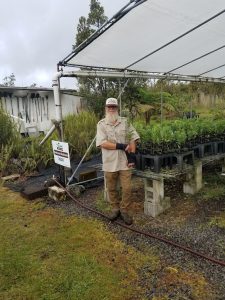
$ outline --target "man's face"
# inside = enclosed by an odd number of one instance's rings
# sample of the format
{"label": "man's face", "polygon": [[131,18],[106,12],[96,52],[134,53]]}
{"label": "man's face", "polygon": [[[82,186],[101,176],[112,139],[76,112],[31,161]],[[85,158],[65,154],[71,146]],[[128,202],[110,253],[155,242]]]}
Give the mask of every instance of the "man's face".
{"label": "man's face", "polygon": [[106,106],[106,118],[108,122],[112,123],[117,121],[118,117],[118,107],[116,106]]}

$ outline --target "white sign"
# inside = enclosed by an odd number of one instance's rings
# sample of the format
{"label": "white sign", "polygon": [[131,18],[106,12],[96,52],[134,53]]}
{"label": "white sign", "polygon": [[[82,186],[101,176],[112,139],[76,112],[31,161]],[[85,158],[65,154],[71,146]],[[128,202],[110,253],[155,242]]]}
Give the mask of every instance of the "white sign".
{"label": "white sign", "polygon": [[69,147],[68,143],[56,141],[53,140],[52,143],[54,158],[55,163],[66,167],[71,168],[70,159],[69,151]]}

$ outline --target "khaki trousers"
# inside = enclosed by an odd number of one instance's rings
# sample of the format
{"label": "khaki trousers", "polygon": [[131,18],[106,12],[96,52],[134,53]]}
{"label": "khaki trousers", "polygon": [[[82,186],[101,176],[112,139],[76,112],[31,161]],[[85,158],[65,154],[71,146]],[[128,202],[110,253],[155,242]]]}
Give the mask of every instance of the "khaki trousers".
{"label": "khaki trousers", "polygon": [[[131,170],[119,170],[121,171],[113,172],[105,172],[106,184],[108,192],[109,200],[111,208],[112,209],[118,209],[123,212],[128,212],[131,204]],[[122,200],[120,201],[117,188],[117,183],[118,179],[120,180],[120,184],[122,189]]]}

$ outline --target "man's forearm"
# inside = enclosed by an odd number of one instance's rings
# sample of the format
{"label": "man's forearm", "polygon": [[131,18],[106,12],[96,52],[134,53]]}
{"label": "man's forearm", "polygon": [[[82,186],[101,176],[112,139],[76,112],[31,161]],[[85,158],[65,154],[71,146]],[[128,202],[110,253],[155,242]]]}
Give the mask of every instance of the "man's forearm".
{"label": "man's forearm", "polygon": [[112,142],[107,141],[101,144],[101,148],[103,148],[109,150],[116,150],[116,143],[112,143]]}
{"label": "man's forearm", "polygon": [[135,153],[136,151],[136,142],[134,141],[129,144],[130,148],[130,152],[131,152]]}
{"label": "man's forearm", "polygon": [[101,144],[101,148],[103,148],[109,150],[120,150],[125,151],[128,146],[127,144],[119,143],[114,143],[107,141]]}
{"label": "man's forearm", "polygon": [[129,144],[129,146],[126,144],[114,143],[107,141],[101,144],[101,148],[103,148],[109,150],[124,150],[124,152],[126,148],[126,151],[135,153],[136,149],[136,142],[134,141]]}

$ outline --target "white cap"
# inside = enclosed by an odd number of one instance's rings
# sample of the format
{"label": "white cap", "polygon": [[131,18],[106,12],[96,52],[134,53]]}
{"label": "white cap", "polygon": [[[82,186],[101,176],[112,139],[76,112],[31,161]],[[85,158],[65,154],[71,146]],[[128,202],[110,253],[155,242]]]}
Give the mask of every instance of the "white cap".
{"label": "white cap", "polygon": [[116,98],[108,98],[106,101],[106,106],[118,106],[118,103]]}

